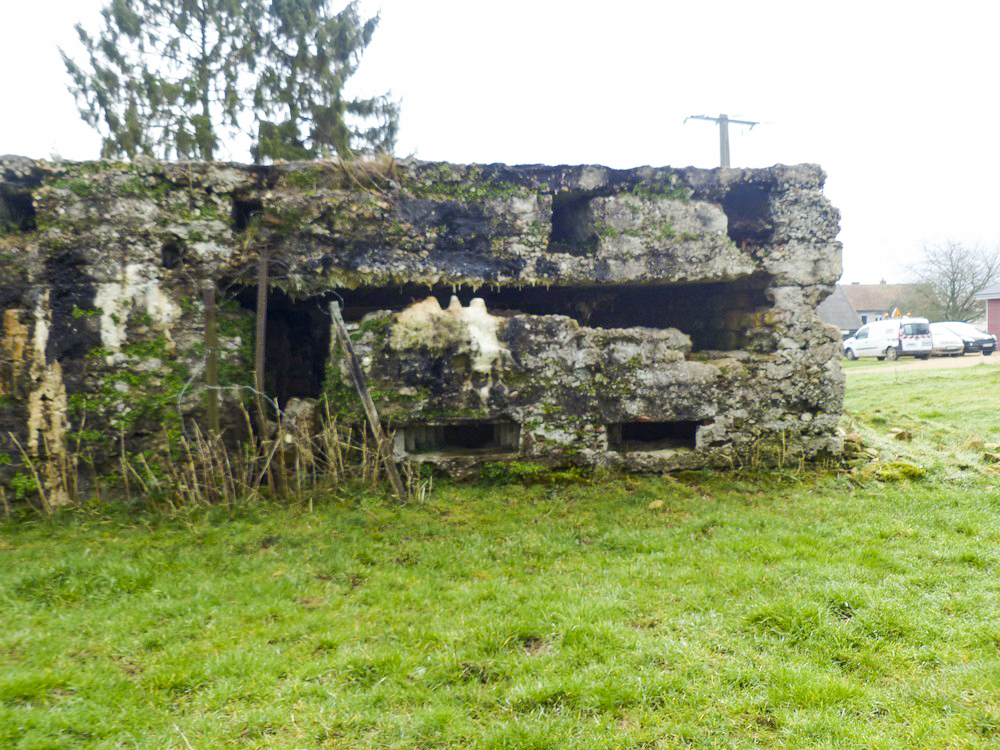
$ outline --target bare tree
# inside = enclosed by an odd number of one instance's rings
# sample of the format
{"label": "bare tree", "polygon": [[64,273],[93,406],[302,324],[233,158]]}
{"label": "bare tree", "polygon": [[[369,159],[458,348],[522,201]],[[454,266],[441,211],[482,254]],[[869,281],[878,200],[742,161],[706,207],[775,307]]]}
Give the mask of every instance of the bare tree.
{"label": "bare tree", "polygon": [[976,244],[967,244],[949,240],[938,244],[925,244],[922,249],[922,257],[917,268],[918,279],[924,283],[927,297],[920,306],[928,317],[939,320],[972,321],[982,316],[984,303],[975,299],[975,295],[1000,277],[1000,246],[988,249]]}

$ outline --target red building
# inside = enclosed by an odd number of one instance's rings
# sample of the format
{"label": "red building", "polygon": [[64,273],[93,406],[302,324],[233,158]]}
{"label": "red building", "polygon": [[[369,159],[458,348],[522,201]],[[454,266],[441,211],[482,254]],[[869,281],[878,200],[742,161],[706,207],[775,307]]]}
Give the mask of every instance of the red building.
{"label": "red building", "polygon": [[986,328],[987,332],[1000,337],[1000,283],[994,283],[975,295],[975,299],[985,300],[986,304]]}

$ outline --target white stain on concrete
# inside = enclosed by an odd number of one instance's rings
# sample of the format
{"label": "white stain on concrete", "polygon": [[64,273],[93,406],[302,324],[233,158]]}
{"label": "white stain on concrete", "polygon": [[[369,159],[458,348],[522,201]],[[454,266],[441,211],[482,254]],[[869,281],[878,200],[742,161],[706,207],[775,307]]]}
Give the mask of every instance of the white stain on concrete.
{"label": "white stain on concrete", "polygon": [[129,317],[135,309],[144,310],[153,321],[153,327],[164,332],[169,337],[169,327],[181,316],[181,308],[160,289],[158,280],[141,264],[127,264],[123,270],[120,281],[99,284],[95,297],[95,305],[101,310],[100,327],[102,346],[113,353],[119,352],[126,339],[126,328]]}
{"label": "white stain on concrete", "polygon": [[471,368],[474,372],[489,375],[495,363],[510,353],[499,342],[497,332],[502,319],[489,313],[483,298],[473,298],[468,307],[463,307],[458,298],[453,296],[447,309],[442,309],[436,298],[430,297],[412,305],[398,315],[391,331],[391,342],[394,349],[399,350],[414,347],[421,347],[433,350],[453,347],[458,352],[467,352],[470,356]]}

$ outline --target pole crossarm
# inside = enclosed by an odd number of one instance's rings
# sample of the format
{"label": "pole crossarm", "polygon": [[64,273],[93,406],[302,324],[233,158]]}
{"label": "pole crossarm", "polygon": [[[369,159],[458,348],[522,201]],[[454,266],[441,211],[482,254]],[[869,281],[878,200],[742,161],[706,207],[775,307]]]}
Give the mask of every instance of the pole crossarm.
{"label": "pole crossarm", "polygon": [[729,123],[742,124],[749,125],[751,130],[755,125],[762,124],[759,122],[739,120],[729,118],[725,115],[721,115],[717,117],[702,115],[695,115],[693,116],[689,116],[685,118],[684,123],[691,119],[696,119],[713,121],[719,123],[721,119],[725,119]]}
{"label": "pole crossarm", "polygon": [[711,121],[719,124],[720,138],[720,166],[727,169],[730,165],[728,127],[730,123],[749,125],[751,130],[758,122],[731,119],[725,114],[721,114],[717,117],[702,115],[696,115],[685,118],[685,123],[690,119],[695,119]]}

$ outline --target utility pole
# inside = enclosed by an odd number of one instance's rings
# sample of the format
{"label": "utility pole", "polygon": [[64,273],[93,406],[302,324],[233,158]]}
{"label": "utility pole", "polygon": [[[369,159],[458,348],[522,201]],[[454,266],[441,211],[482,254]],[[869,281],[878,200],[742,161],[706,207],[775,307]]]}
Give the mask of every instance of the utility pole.
{"label": "utility pole", "polygon": [[757,122],[730,119],[727,114],[721,114],[717,117],[703,115],[691,116],[685,118],[685,123],[690,119],[696,119],[712,121],[716,122],[719,126],[720,134],[720,166],[726,168],[730,167],[730,157],[728,127],[729,123],[749,125],[751,130],[756,125],[761,123]]}

